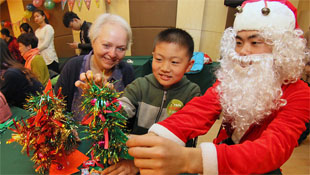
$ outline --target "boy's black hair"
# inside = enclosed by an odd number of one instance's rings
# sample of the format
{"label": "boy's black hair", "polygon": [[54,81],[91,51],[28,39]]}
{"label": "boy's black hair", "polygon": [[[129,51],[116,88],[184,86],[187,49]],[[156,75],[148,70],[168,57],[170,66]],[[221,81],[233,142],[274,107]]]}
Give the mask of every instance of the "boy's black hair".
{"label": "boy's black hair", "polygon": [[6,36],[9,37],[10,36],[10,32],[7,28],[3,28],[2,30],[1,28],[1,34]]}
{"label": "boy's black hair", "polygon": [[64,26],[68,28],[70,23],[71,22],[72,22],[74,18],[80,19],[76,13],[72,12],[66,12],[63,17],[63,22]]}
{"label": "boy's black hair", "polygon": [[27,23],[23,23],[20,25],[20,29],[21,27],[25,32],[30,33],[34,33],[32,27]]}
{"label": "boy's black hair", "polygon": [[31,48],[36,48],[38,44],[38,40],[36,36],[32,33],[24,33],[26,34],[22,34],[18,37],[17,41],[18,43],[22,43],[23,45],[27,46],[31,45]]}
{"label": "boy's black hair", "polygon": [[46,24],[49,24],[49,22],[46,15],[43,10],[37,9],[36,8],[33,12],[33,14],[38,13],[42,16],[46,17],[45,18],[45,20],[44,20]]}
{"label": "boy's black hair", "polygon": [[154,50],[157,44],[162,42],[173,43],[177,44],[184,47],[188,49],[188,53],[189,59],[191,59],[193,55],[194,47],[194,43],[193,39],[190,34],[183,30],[178,28],[170,28],[160,32],[156,37],[154,41],[153,50]]}

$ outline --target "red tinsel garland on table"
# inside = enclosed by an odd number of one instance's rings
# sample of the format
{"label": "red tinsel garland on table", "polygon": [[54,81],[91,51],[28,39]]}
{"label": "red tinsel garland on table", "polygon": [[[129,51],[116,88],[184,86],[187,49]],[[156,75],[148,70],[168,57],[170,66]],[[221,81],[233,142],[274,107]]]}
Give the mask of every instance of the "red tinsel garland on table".
{"label": "red tinsel garland on table", "polygon": [[[34,151],[31,159],[35,164],[35,171],[42,174],[46,174],[49,172],[51,165],[56,165],[57,170],[61,170],[72,169],[72,165],[76,166],[74,171],[78,171],[79,163],[67,163],[66,157],[73,152],[76,154],[83,154],[74,149],[77,147],[77,135],[75,129],[77,128],[71,119],[71,114],[65,112],[65,104],[62,97],[59,95],[55,96],[53,93],[50,81],[42,94],[35,96],[30,96],[27,100],[25,107],[31,113],[31,117],[26,120],[14,121],[15,129],[9,128],[13,131],[12,138],[6,143],[8,144],[16,142],[23,146],[22,152],[26,151],[28,156],[30,156],[30,151]],[[85,157],[81,158],[85,161]],[[65,172],[61,174],[66,174]]]}

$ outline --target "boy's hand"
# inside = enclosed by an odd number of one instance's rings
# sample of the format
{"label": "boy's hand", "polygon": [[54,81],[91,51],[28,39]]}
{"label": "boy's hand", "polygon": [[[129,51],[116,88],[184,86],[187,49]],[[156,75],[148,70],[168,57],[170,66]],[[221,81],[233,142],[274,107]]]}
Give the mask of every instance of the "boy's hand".
{"label": "boy's hand", "polygon": [[76,42],[71,42],[73,43],[67,43],[70,47],[74,49],[78,49],[78,44],[80,43]]}
{"label": "boy's hand", "polygon": [[94,80],[94,81],[97,85],[102,86],[103,82],[105,85],[106,81],[102,76],[103,75],[97,74],[93,75],[93,72],[89,70],[85,73],[81,73],[80,76],[80,80],[79,80],[75,82],[75,86],[84,90],[87,89],[89,89],[89,86],[87,82],[87,79],[91,81]]}
{"label": "boy's hand", "polygon": [[136,175],[139,171],[139,169],[134,165],[134,161],[132,160],[121,160],[121,161],[105,169],[101,172],[101,175]]}

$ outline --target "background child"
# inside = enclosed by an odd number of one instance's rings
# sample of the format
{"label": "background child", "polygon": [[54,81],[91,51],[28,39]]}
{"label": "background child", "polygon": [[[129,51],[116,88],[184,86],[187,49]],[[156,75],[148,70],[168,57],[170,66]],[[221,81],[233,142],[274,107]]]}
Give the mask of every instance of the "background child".
{"label": "background child", "polygon": [[[137,79],[130,84],[125,88],[123,96],[120,99],[125,110],[133,123],[130,127],[132,134],[145,134],[152,124],[156,123],[165,119],[170,115],[183,107],[183,105],[190,101],[193,97],[200,96],[201,93],[198,85],[188,80],[183,74],[190,70],[194,62],[191,58],[193,53],[194,45],[192,37],[185,30],[174,28],[170,28],[159,33],[154,42],[152,69],[153,73]],[[123,160],[115,165],[111,166],[103,171],[102,174],[113,173],[119,174],[123,172],[126,174],[137,173],[139,170],[134,165],[133,161],[127,160]],[[187,146],[194,146],[193,140]]]}

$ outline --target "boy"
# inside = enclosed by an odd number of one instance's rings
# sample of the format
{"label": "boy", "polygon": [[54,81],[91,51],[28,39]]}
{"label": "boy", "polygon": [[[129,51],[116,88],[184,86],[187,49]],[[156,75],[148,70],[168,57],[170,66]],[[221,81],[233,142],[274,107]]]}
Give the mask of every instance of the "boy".
{"label": "boy", "polygon": [[191,100],[192,98],[201,94],[199,86],[189,81],[183,74],[190,70],[194,62],[191,58],[193,53],[194,44],[192,38],[188,33],[180,29],[172,28],[160,32],[154,42],[152,69],[153,73],[137,79],[130,84],[125,88],[123,96],[120,99],[129,118],[135,117],[134,125],[132,129],[132,134],[145,134],[151,125],[167,118],[170,113],[171,116],[171,110],[175,111],[182,108],[184,104]]}
{"label": "boy", "polygon": [[[304,66],[304,59],[306,55],[305,40],[299,36],[303,33],[298,27],[296,19],[296,8],[289,2],[285,0],[247,0],[243,4],[235,19],[234,26],[225,30],[221,43],[221,66],[216,73],[218,81],[202,96],[192,100],[182,109],[167,119],[152,126],[147,135],[133,137],[128,140],[129,152],[135,159],[135,164],[140,170],[140,174],[173,174],[182,173],[225,174],[282,174],[280,168],[289,158],[297,144],[300,134],[306,129],[305,123],[309,121],[310,103],[310,90],[306,83],[299,80]],[[205,134],[211,127],[222,111],[223,115],[223,123],[221,131],[213,143],[202,143],[199,148],[187,148],[180,146],[185,144],[186,140]]]}
{"label": "boy", "polygon": [[78,17],[76,13],[72,12],[66,12],[63,17],[63,22],[64,26],[68,28],[72,28],[73,30],[80,31],[80,41],[81,43],[74,42],[72,43],[68,43],[72,49],[79,49],[81,50],[80,55],[85,55],[89,53],[92,49],[91,42],[88,36],[88,32],[91,25],[91,23],[89,22],[83,21]]}
{"label": "boy", "polygon": [[[125,88],[123,96],[120,99],[124,108],[128,115],[133,120],[132,132],[130,133],[140,135],[146,133],[151,125],[165,119],[170,115],[180,109],[194,97],[201,95],[200,89],[198,85],[189,81],[183,74],[190,70],[194,62],[191,58],[193,54],[194,44],[192,37],[185,30],[174,28],[170,28],[159,33],[154,42],[153,56],[152,69],[153,73],[137,79],[135,80]],[[123,160],[115,165],[113,165],[103,171],[102,174],[109,173],[115,173],[119,174],[123,172],[126,174],[137,173],[138,169],[134,165],[132,160]],[[196,146],[192,139],[188,146]]]}

